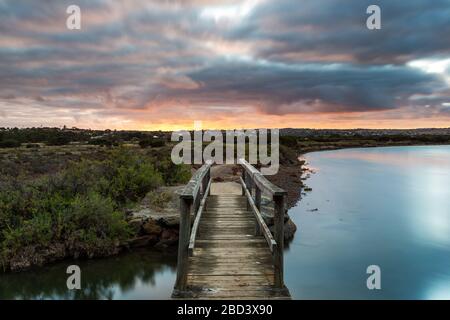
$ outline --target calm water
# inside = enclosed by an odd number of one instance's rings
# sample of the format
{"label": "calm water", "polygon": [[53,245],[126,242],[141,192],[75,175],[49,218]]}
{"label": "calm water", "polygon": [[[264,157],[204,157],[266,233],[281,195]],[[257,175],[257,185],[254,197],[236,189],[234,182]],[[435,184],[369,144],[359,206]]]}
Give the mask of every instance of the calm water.
{"label": "calm water", "polygon": [[[298,299],[326,298],[339,299],[450,299],[450,146],[402,147],[345,150],[313,153],[306,156],[306,161],[317,171],[305,183],[313,189],[289,213],[300,228],[285,257],[286,280],[293,296]],[[381,290],[369,291],[366,287],[366,267],[373,264],[381,267]]]}
{"label": "calm water", "polygon": [[[450,147],[441,147],[405,147],[345,150],[311,153],[306,156],[308,163],[317,171],[305,182],[313,189],[289,213],[299,228],[285,255],[285,278],[294,299],[450,299]],[[70,263],[66,262],[24,273],[0,275],[0,299],[70,299],[77,298],[100,299],[166,299],[170,297],[175,279],[176,256],[144,251],[107,259],[78,262],[82,270],[82,291],[77,291],[76,295],[67,291],[65,270]],[[373,264],[380,265],[382,291],[369,291],[366,287],[366,267]]]}
{"label": "calm water", "polygon": [[[176,263],[176,255],[164,255],[159,252],[139,251],[132,253],[126,254],[111,258],[88,261],[77,261],[65,262],[25,272],[0,275],[0,299],[125,299],[167,299],[170,295],[175,281]],[[67,276],[66,269],[71,264],[78,264],[81,269],[81,279],[82,290],[68,291],[66,285]]]}

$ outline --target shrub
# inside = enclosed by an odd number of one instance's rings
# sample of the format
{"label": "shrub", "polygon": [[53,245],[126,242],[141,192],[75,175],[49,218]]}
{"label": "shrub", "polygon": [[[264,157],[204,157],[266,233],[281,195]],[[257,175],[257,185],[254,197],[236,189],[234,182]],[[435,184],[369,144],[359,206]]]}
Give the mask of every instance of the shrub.
{"label": "shrub", "polygon": [[119,241],[128,239],[130,232],[122,209],[131,202],[137,201],[150,191],[163,184],[163,178],[147,157],[123,148],[108,151],[108,159],[101,161],[86,160],[71,163],[68,167],[58,173],[37,178],[32,181],[22,180],[10,177],[0,181],[0,264],[7,268],[9,263],[15,257],[24,257],[24,252],[31,252],[37,256],[28,258],[34,261],[41,261],[37,258],[41,252],[48,252],[51,245],[56,243],[63,244],[66,254],[91,257],[97,255],[103,255],[115,251]]}
{"label": "shrub", "polygon": [[98,138],[96,139],[92,139],[87,143],[90,145],[95,145],[111,147],[114,145],[113,141],[108,139]]}
{"label": "shrub", "polygon": [[190,166],[182,164],[177,165],[172,162],[170,158],[166,158],[157,162],[157,168],[159,172],[161,172],[164,182],[168,185],[184,184],[188,182],[192,176]]}
{"label": "shrub", "polygon": [[17,141],[12,139],[8,139],[6,140],[0,141],[0,148],[13,148],[20,147],[21,144]]}
{"label": "shrub", "polygon": [[53,135],[55,136],[50,136],[47,142],[47,145],[53,146],[57,146],[66,145],[70,143],[71,142],[71,138],[69,136],[59,135]]}
{"label": "shrub", "polygon": [[161,139],[150,138],[146,138],[146,139],[141,140],[140,139],[139,144],[141,148],[145,148],[149,147],[156,148],[165,146],[165,141]]}
{"label": "shrub", "polygon": [[162,176],[155,170],[151,164],[147,163],[141,163],[141,164],[128,167],[124,166],[120,166],[117,170],[116,173],[112,179],[110,187],[110,193],[113,198],[120,203],[133,202],[144,196],[147,192],[161,185],[162,185]]}

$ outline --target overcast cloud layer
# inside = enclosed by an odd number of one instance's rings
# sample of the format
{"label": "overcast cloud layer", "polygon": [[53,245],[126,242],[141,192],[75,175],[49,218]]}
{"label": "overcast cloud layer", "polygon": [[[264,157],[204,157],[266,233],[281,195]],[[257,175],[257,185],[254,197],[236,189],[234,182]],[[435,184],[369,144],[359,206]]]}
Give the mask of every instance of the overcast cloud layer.
{"label": "overcast cloud layer", "polygon": [[[375,120],[406,121],[428,125],[450,125],[450,0],[369,1],[363,0],[246,0],[240,1],[210,0],[158,1],[118,0],[0,0],[0,126],[73,125],[82,127],[159,128],[185,125],[193,120],[203,120],[213,126],[287,126],[311,124],[325,126],[333,121],[371,125]],[[71,31],[66,28],[66,8],[72,4],[80,5],[82,12],[82,31]],[[382,9],[382,29],[375,31],[366,29],[366,8],[371,4],[378,4]]]}

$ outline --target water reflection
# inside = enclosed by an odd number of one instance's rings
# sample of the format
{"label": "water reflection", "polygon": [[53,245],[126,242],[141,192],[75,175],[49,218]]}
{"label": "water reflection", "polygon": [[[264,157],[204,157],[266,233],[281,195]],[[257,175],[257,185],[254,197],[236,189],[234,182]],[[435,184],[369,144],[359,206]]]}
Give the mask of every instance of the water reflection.
{"label": "water reflection", "polygon": [[[325,158],[336,159],[345,159],[354,161],[357,160],[382,164],[386,164],[390,166],[395,165],[404,167],[409,165],[414,166],[418,166],[418,165],[438,167],[448,168],[448,155],[445,151],[439,150],[433,150],[426,146],[417,146],[413,147],[394,147],[359,149],[338,150],[331,152],[324,152],[322,156]],[[399,152],[399,148],[403,148],[403,152]],[[411,150],[405,150],[405,148],[411,148]],[[384,152],[378,152],[381,148]]]}
{"label": "water reflection", "polygon": [[[30,271],[19,273],[12,273],[0,275],[0,299],[166,299],[170,297],[171,292],[175,278],[176,256],[172,254],[164,254],[160,252],[139,251],[111,258],[97,260],[76,262],[72,261],[60,263]],[[67,275],[65,270],[69,264],[77,264],[81,267],[82,290],[68,290],[66,286]]]}
{"label": "water reflection", "polygon": [[[450,287],[450,183],[450,146],[430,146],[426,147],[402,147],[346,150],[312,153],[306,156],[308,162],[319,169],[306,183],[313,189],[289,212],[299,229],[285,256],[285,276],[292,295],[298,299],[324,298],[337,299],[414,299],[447,298]],[[380,265],[382,272],[382,291],[369,291],[366,286],[366,267],[372,264]],[[311,208],[318,208],[318,212],[311,212]]]}

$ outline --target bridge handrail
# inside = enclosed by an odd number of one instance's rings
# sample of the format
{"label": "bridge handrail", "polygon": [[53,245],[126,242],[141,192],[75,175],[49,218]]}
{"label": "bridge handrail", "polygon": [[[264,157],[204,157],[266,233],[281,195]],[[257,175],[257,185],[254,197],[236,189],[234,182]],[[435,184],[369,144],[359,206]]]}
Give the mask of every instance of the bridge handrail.
{"label": "bridge handrail", "polygon": [[273,253],[273,251],[277,249],[276,248],[277,244],[273,237],[273,236],[264,220],[251,195],[249,190],[245,187],[245,183],[241,176],[240,178],[240,182],[243,187],[247,197],[247,199],[255,216],[256,221],[259,226],[259,230],[262,230],[262,232],[269,246],[271,252]]}
{"label": "bridge handrail", "polygon": [[252,179],[261,191],[266,192],[274,196],[282,196],[287,194],[287,192],[279,187],[272,183],[263,176],[260,171],[259,171],[244,159],[239,159],[239,164],[244,168],[247,173]]}
{"label": "bridge handrail", "polygon": [[209,172],[212,165],[211,162],[207,162],[207,163],[197,170],[190,180],[186,185],[180,195],[180,198],[193,200],[197,195],[200,187],[200,183]]}
{"label": "bridge handrail", "polygon": [[[201,215],[206,204],[206,199],[209,193],[211,182],[211,162],[208,162],[195,172],[195,173],[180,194],[180,219],[179,238],[178,249],[177,272],[177,276],[175,286],[175,291],[184,291],[186,288],[189,252],[191,247],[191,236],[193,236],[192,249],[195,247],[195,236],[197,232],[200,221]],[[192,232],[191,229],[191,211],[194,212],[194,222]]]}
{"label": "bridge handrail", "polygon": [[195,244],[197,233],[199,227],[202,214],[206,206],[207,197],[208,197],[210,189],[211,183],[211,179],[209,179],[209,180],[199,207],[195,216],[194,224],[193,224],[190,238],[188,250],[189,256],[192,256],[194,248],[195,248]]}
{"label": "bridge handrail", "polygon": [[[284,241],[284,219],[286,208],[286,199],[287,192],[272,183],[263,176],[256,168],[251,165],[244,159],[239,159],[238,163],[244,168],[241,179],[242,189],[242,194],[247,196],[247,209],[252,209],[255,215],[257,228],[256,232],[259,234],[263,233],[270,247],[272,252],[275,271],[275,286],[279,288],[284,288],[284,277],[283,273],[284,265],[283,259]],[[263,192],[271,194],[274,205],[274,236],[273,234],[274,243],[267,233],[265,226],[267,227],[263,219],[263,224],[260,223],[261,213],[261,195]],[[253,199],[253,189],[255,189],[255,195]]]}

